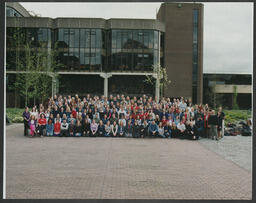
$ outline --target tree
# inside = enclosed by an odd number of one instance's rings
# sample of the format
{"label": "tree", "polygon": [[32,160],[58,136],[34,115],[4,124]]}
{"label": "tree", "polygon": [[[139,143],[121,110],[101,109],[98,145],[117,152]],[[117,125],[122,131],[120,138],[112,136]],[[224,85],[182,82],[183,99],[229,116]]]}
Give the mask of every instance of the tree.
{"label": "tree", "polygon": [[156,65],[152,66],[154,76],[150,75],[146,75],[146,79],[143,81],[149,84],[154,85],[157,79],[159,80],[160,97],[164,96],[163,95],[164,90],[166,90],[171,82],[168,78],[168,76],[167,72],[165,68],[158,64],[159,65]]}
{"label": "tree", "polygon": [[[57,49],[57,43],[55,43],[53,47],[48,47],[47,43],[43,42],[33,43],[33,39],[25,39],[24,33],[22,33],[20,28],[15,28],[13,35],[13,39],[9,39],[10,42],[12,42],[12,48],[14,48],[16,53],[13,59],[16,63],[16,69],[17,73],[16,75],[16,79],[13,85],[15,89],[19,95],[25,98],[25,106],[27,106],[30,99],[34,98],[34,104],[36,99],[42,102],[47,99],[51,92],[52,88],[50,88],[52,83],[52,77],[57,77],[56,72],[59,68],[63,66],[57,59],[58,54]],[[7,63],[7,68],[9,68],[8,65]]]}

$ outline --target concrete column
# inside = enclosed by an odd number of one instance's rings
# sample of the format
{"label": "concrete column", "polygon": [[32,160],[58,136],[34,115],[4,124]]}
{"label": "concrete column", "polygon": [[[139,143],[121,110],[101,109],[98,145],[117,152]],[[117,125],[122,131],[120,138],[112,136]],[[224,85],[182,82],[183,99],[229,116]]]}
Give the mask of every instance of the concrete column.
{"label": "concrete column", "polygon": [[157,99],[158,102],[160,98],[160,81],[159,76],[156,77],[155,90],[155,95]]}
{"label": "concrete column", "polygon": [[157,72],[152,75],[155,79],[156,80],[155,83],[155,96],[159,102],[160,96],[160,78],[161,78],[158,70],[155,71]]}
{"label": "concrete column", "polygon": [[52,97],[57,94],[58,94],[59,90],[59,81],[57,77],[57,75],[53,74],[49,75],[52,77]]}
{"label": "concrete column", "polygon": [[104,96],[107,97],[108,97],[108,78],[112,77],[112,74],[108,73],[102,73],[101,72],[100,77],[104,78]]}
{"label": "concrete column", "polygon": [[104,79],[104,96],[107,97],[108,97],[108,79],[106,76]]}
{"label": "concrete column", "polygon": [[52,96],[53,98],[55,94],[56,96],[56,90],[57,92],[56,87],[56,79],[54,75],[52,78]]}

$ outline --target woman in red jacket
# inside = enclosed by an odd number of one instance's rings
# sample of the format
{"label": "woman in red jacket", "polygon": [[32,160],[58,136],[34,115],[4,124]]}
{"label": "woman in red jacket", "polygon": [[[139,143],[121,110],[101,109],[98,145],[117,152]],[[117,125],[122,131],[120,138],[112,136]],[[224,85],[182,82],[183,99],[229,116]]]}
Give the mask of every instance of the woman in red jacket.
{"label": "woman in red jacket", "polygon": [[60,124],[59,119],[57,119],[55,124],[54,125],[54,135],[56,136],[60,136],[61,126],[61,122]]}
{"label": "woman in red jacket", "polygon": [[47,122],[44,114],[40,114],[40,119],[38,121],[38,126],[39,134],[42,138],[45,133],[46,127]]}

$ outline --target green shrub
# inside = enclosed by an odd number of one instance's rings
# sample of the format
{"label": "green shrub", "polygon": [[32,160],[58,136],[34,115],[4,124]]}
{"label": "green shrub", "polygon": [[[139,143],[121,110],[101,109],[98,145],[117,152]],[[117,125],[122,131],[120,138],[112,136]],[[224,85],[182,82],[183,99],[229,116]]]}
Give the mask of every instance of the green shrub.
{"label": "green shrub", "polygon": [[14,123],[20,122],[20,118],[21,118],[23,122],[22,113],[23,115],[24,109],[22,108],[6,108],[6,114],[10,121]]}
{"label": "green shrub", "polygon": [[19,116],[21,117],[16,117],[11,121],[14,123],[23,123],[23,117]]}
{"label": "green shrub", "polygon": [[252,117],[251,112],[252,111],[240,110],[224,110],[225,116],[226,114],[225,119],[225,124],[230,123],[232,123],[237,122],[242,120],[246,120]]}

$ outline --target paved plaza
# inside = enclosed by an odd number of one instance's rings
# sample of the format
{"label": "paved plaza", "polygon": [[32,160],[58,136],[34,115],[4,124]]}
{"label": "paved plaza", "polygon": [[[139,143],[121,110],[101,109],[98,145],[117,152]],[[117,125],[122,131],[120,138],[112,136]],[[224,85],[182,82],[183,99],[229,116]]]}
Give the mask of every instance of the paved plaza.
{"label": "paved plaza", "polygon": [[[251,145],[251,138],[247,137],[225,137],[219,142],[203,139],[199,141],[194,141],[174,139],[143,139],[121,138],[60,138],[56,137],[50,138],[28,138],[23,136],[23,125],[19,124],[7,125],[6,142],[6,157],[7,161],[6,170],[6,197],[22,199],[56,198],[61,199],[101,199],[252,199],[252,180],[250,155]],[[240,143],[237,139],[244,139],[247,146],[239,147]],[[234,152],[241,148],[240,153]],[[230,148],[225,153],[226,147]]]}

